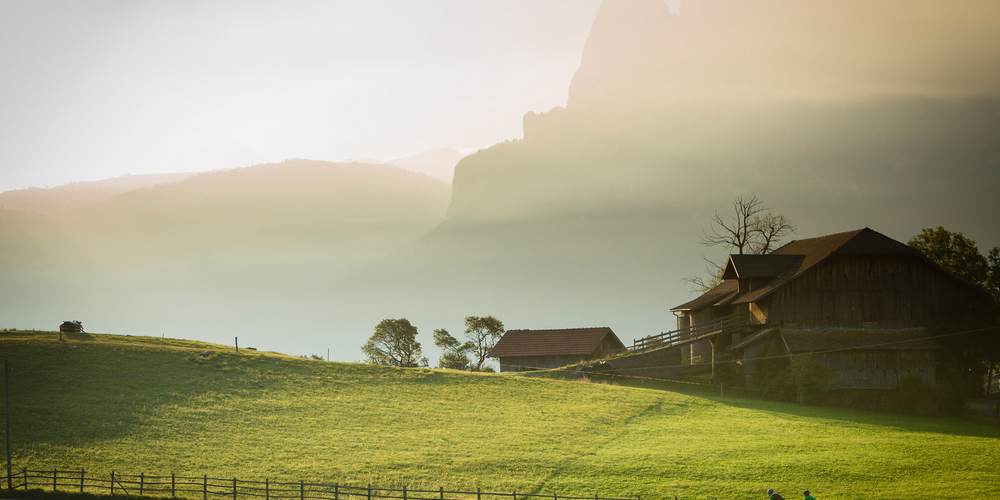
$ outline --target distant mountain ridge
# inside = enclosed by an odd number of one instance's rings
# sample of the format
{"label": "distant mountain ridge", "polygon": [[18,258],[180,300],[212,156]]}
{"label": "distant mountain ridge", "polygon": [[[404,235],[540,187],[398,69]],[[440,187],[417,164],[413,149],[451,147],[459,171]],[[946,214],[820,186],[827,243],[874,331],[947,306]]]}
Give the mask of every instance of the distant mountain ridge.
{"label": "distant mountain ridge", "polygon": [[167,174],[127,175],[108,179],[71,183],[49,188],[29,188],[0,192],[0,209],[26,210],[51,215],[60,215],[70,211],[97,204],[129,191],[179,182],[195,174],[191,173],[169,173]]}
{"label": "distant mountain ridge", "polygon": [[466,155],[460,151],[445,148],[433,150],[405,157],[394,159],[386,162],[404,169],[424,174],[439,180],[450,183],[453,181],[455,168]]}

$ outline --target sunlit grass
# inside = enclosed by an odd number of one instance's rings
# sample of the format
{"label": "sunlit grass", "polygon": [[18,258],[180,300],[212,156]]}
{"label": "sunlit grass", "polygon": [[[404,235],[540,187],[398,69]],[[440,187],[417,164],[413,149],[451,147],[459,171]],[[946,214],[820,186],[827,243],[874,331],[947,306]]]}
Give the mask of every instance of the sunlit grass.
{"label": "sunlit grass", "polygon": [[662,391],[522,377],[425,370],[404,370],[323,362],[191,342],[138,337],[84,336],[59,341],[55,334],[0,333],[0,355],[13,362],[14,467],[84,467],[90,471],[206,473],[223,477],[312,479],[364,484],[461,487],[588,494],[738,498],[757,497],[769,486],[793,496],[806,487],[823,497],[886,498],[993,497],[1000,486],[1000,429],[960,420],[911,418],[885,414],[723,398],[707,398]]}

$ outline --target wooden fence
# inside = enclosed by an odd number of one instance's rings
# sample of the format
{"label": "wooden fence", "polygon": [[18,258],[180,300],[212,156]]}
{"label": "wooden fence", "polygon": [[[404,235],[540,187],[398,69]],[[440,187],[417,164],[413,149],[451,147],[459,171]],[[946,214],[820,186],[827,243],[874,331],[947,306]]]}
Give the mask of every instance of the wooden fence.
{"label": "wooden fence", "polygon": [[641,338],[633,340],[633,345],[628,347],[628,351],[640,353],[650,350],[674,346],[679,343],[720,332],[742,328],[748,324],[747,314],[736,313],[704,323]]}
{"label": "wooden fence", "polygon": [[377,487],[372,485],[362,486],[304,481],[273,481],[269,479],[259,481],[203,476],[128,474],[113,471],[107,474],[93,474],[81,468],[70,470],[54,468],[44,470],[24,469],[5,479],[10,489],[39,489],[68,492],[117,495],[201,499],[231,498],[235,500],[241,497],[299,500],[368,500],[389,499],[412,500],[489,500],[498,499],[525,500],[540,499],[563,500],[642,500],[639,496],[631,497],[573,496],[553,494],[532,494],[513,492],[490,492],[479,489],[463,491],[458,490],[393,488]]}

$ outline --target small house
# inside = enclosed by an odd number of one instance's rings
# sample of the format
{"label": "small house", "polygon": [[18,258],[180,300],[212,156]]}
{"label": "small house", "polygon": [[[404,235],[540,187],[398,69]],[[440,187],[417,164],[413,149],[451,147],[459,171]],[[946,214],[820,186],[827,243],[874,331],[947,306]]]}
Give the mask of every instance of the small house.
{"label": "small house", "polygon": [[83,333],[83,326],[81,321],[65,321],[61,323],[61,324],[59,329],[60,333]]}
{"label": "small house", "polygon": [[625,346],[612,330],[608,327],[588,328],[537,330],[508,330],[491,351],[491,356],[499,359],[500,372],[508,372],[555,368],[590,360],[603,358],[625,350]]}

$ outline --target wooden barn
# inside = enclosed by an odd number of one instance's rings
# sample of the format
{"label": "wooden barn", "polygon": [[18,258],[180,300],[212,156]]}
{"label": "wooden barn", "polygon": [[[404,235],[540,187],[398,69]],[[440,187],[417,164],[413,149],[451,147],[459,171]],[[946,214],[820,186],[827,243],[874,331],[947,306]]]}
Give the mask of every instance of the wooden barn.
{"label": "wooden barn", "polygon": [[562,329],[544,330],[508,330],[492,350],[491,356],[499,359],[500,372],[524,371],[538,369],[556,368],[584,361],[603,358],[625,350],[625,346],[610,328],[606,327],[593,328]]}
{"label": "wooden barn", "polygon": [[677,330],[635,341],[633,350],[641,352],[666,348],[676,349],[678,364],[701,365],[714,371],[716,358],[722,354],[741,360],[746,374],[753,374],[758,358],[817,352],[819,360],[834,371],[834,388],[891,389],[904,377],[915,377],[933,384],[942,347],[930,334],[935,328],[984,315],[991,307],[991,298],[980,288],[956,278],[907,245],[867,228],[788,243],[768,255],[732,255],[727,262],[722,283],[695,299],[672,309],[677,318]]}

